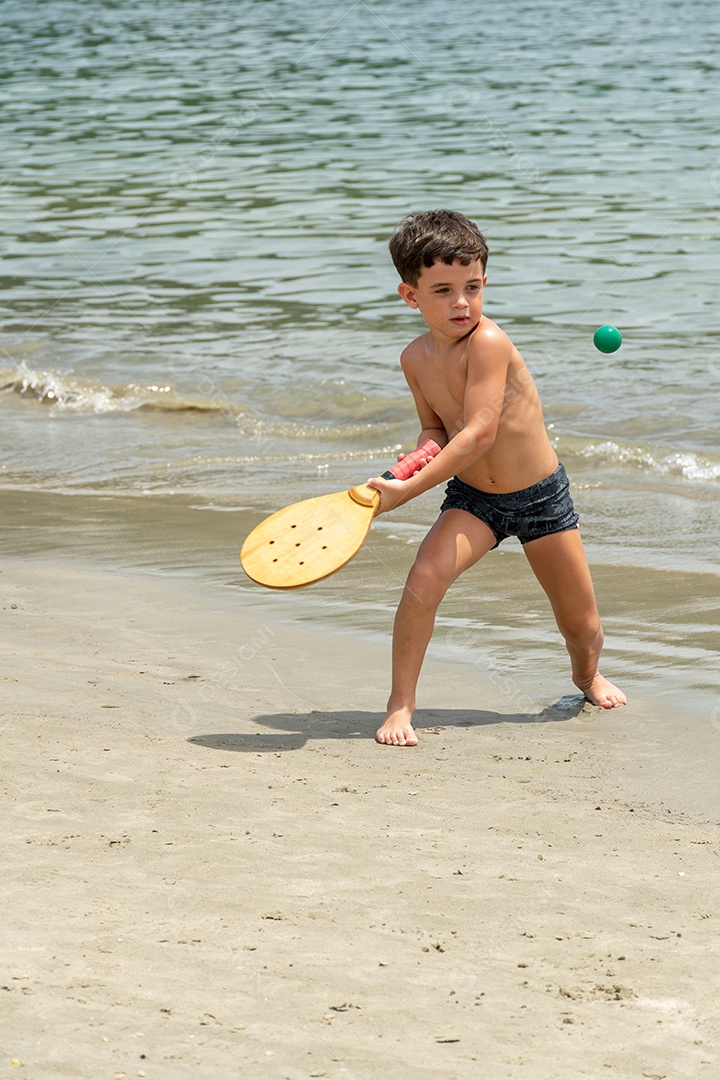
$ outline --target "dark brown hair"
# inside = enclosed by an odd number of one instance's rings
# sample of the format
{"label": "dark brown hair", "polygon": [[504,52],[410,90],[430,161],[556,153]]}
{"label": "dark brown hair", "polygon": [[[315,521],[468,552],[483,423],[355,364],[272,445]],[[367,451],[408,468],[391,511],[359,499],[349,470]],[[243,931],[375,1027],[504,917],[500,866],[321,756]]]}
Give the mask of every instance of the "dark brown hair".
{"label": "dark brown hair", "polygon": [[441,209],[408,215],[401,221],[389,243],[389,248],[393,262],[403,281],[413,286],[417,286],[422,270],[442,261],[449,265],[458,260],[463,266],[479,259],[485,269],[488,256],[487,242],[476,224],[457,212]]}

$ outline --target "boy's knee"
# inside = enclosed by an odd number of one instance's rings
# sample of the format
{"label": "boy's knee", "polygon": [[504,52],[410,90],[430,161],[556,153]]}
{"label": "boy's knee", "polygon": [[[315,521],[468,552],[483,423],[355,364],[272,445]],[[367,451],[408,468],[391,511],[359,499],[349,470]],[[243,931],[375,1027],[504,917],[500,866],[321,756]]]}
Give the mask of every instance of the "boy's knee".
{"label": "boy's knee", "polygon": [[429,605],[438,603],[443,597],[449,585],[438,570],[436,564],[430,560],[419,557],[414,564],[408,576],[406,588],[415,599],[421,603]]}
{"label": "boy's knee", "polygon": [[604,638],[602,626],[598,617],[593,615],[578,615],[567,620],[559,628],[566,641],[572,646],[589,648],[602,646]]}

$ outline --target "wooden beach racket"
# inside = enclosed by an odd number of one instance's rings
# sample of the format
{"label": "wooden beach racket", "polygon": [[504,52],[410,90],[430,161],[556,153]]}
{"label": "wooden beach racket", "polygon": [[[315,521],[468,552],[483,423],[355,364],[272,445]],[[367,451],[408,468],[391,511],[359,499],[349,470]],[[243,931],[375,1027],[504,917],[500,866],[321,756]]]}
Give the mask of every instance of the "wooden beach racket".
{"label": "wooden beach racket", "polygon": [[[312,498],[289,506],[271,515],[252,530],[243,544],[240,557],[244,571],[253,581],[268,588],[287,589],[304,586],[326,577],[338,570],[352,558],[363,544],[380,501],[380,494],[365,483],[349,490]],[[405,457],[381,476],[386,479],[406,479],[418,471],[420,460],[435,456],[441,449],[434,441],[428,440],[419,448]]]}

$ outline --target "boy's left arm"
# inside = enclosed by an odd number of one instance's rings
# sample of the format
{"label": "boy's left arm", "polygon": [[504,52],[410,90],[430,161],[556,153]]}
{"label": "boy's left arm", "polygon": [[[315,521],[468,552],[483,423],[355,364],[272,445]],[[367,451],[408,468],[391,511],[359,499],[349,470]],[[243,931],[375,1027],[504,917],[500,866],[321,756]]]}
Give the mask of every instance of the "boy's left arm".
{"label": "boy's left arm", "polygon": [[464,423],[438,454],[413,476],[403,481],[372,478],[367,482],[382,495],[378,513],[385,513],[410,500],[466,469],[490,450],[494,442],[505,397],[507,374],[513,347],[507,335],[493,323],[468,342],[467,373],[463,413]]}

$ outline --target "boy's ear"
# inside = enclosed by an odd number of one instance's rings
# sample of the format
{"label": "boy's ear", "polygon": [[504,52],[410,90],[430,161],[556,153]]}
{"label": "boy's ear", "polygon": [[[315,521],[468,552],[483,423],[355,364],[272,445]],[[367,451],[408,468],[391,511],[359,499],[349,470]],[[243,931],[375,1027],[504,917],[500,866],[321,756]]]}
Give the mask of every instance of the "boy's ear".
{"label": "boy's ear", "polygon": [[407,304],[412,308],[417,308],[418,304],[415,295],[415,288],[406,282],[403,282],[398,285],[397,289],[398,293],[403,300]]}

